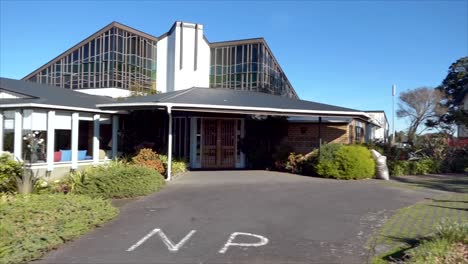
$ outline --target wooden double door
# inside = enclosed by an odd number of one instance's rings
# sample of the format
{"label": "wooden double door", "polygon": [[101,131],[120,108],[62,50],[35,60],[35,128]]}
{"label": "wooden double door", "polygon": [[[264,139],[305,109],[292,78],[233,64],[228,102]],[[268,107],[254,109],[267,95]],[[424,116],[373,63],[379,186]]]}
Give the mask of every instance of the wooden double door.
{"label": "wooden double door", "polygon": [[202,132],[202,168],[234,168],[236,164],[237,144],[237,137],[236,133],[237,129],[237,120],[227,119],[203,119]]}

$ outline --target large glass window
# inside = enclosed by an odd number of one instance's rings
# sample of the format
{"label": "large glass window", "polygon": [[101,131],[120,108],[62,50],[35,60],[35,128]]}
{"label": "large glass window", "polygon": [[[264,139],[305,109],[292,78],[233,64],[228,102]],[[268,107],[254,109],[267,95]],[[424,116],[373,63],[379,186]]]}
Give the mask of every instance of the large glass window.
{"label": "large glass window", "polygon": [[22,148],[23,158],[26,162],[37,163],[46,163],[47,132],[47,112],[38,110],[23,110],[23,129],[22,133],[23,139]]}
{"label": "large glass window", "polygon": [[156,49],[157,45],[156,41],[135,34],[118,28],[112,28],[107,31],[97,36],[93,39],[58,59],[53,64],[49,64],[37,74],[27,79],[30,81],[36,81],[65,88],[74,89],[97,88],[107,88],[112,87],[130,90],[136,89],[140,90],[156,90]]}
{"label": "large glass window", "polygon": [[217,88],[226,88],[257,91],[271,94],[297,98],[296,94],[286,77],[267,48],[263,43],[252,43],[242,45],[215,47],[211,49],[210,87]]}

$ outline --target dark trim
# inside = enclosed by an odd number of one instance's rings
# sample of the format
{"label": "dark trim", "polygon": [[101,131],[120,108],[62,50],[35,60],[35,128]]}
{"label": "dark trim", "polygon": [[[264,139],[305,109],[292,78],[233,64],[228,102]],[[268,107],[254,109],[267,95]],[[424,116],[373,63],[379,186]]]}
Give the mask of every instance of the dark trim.
{"label": "dark trim", "polygon": [[263,42],[265,41],[263,37],[261,37],[257,38],[242,39],[236,40],[223,41],[215,42],[209,42],[210,47],[222,47],[230,45],[252,44],[254,43]]}
{"label": "dark trim", "polygon": [[183,31],[184,31],[183,27],[183,23],[181,21],[180,26],[180,41],[179,45],[180,53],[180,63],[179,61],[180,65],[178,66],[180,66],[180,70],[182,70],[183,66]]}
{"label": "dark trim", "polygon": [[195,27],[195,43],[194,47],[195,45],[194,52],[194,71],[197,71],[198,53],[198,24],[196,24]]}

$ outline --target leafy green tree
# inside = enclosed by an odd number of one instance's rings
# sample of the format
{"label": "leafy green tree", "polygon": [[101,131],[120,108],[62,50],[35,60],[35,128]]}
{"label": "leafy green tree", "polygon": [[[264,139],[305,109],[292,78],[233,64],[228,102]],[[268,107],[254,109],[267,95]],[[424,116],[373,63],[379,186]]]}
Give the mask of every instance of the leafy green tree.
{"label": "leafy green tree", "polygon": [[432,122],[428,122],[427,125],[433,127],[438,126],[447,128],[454,124],[468,126],[468,111],[463,108],[464,100],[468,93],[468,57],[462,57],[452,64],[449,68],[448,74],[442,83],[437,89],[441,91],[444,97],[440,104],[448,110],[440,115],[439,119]]}

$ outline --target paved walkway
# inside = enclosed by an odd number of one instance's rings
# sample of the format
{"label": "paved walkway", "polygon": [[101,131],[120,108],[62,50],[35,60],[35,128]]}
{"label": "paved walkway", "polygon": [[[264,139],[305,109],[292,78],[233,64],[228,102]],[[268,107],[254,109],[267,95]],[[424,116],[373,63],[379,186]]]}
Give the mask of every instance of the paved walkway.
{"label": "paved walkway", "polygon": [[[368,257],[364,244],[375,229],[397,209],[431,196],[432,194],[419,189],[396,188],[377,180],[341,181],[306,177],[275,172],[259,171],[211,171],[207,172],[190,172],[176,179],[160,192],[126,204],[122,207],[119,218],[87,235],[49,254],[40,262],[45,263],[364,263]],[[247,235],[235,232],[252,234]]]}

